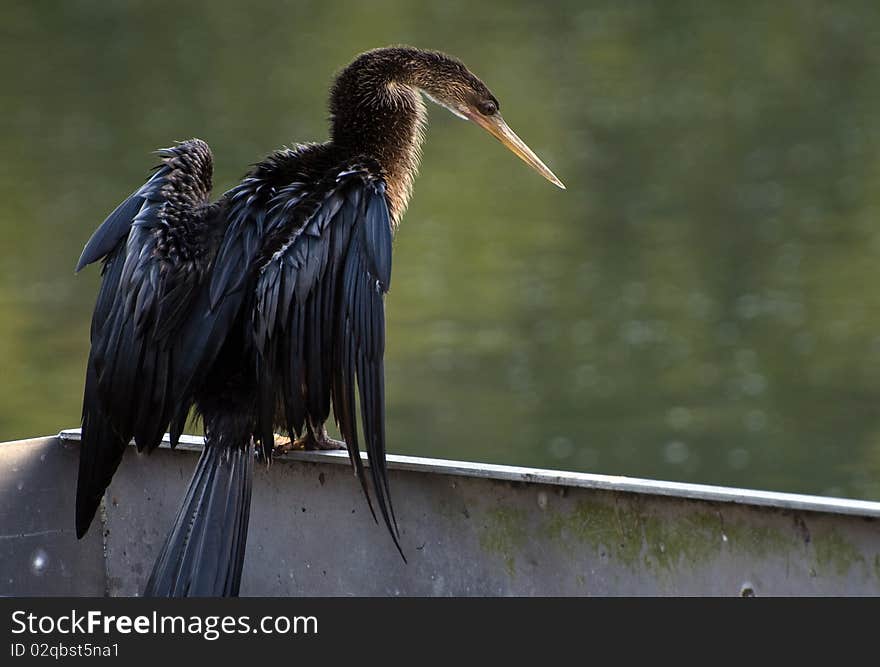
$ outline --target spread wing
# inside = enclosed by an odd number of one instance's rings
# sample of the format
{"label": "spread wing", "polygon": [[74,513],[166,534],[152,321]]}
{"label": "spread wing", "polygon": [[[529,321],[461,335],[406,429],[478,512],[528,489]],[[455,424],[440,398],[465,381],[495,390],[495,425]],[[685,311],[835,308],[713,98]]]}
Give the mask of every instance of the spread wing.
{"label": "spread wing", "polygon": [[[113,211],[86,244],[76,270],[103,258],[102,281],[92,321],[90,354],[87,367],[83,409],[83,431],[77,494],[77,534],[84,534],[132,436],[140,449],[157,447],[171,419],[187,414],[189,406],[185,399],[198,363],[204,359],[210,335],[218,336],[224,312],[209,313],[203,286],[222,227],[218,208],[209,204],[213,159],[206,143],[195,139],[158,152],[162,161],[151,178]],[[212,326],[204,326],[206,317]]]}
{"label": "spread wing", "polygon": [[372,512],[372,503],[361,459],[356,411],[359,403],[364,441],[370,464],[371,487],[381,514],[399,550],[398,536],[390,498],[385,459],[384,400],[384,295],[390,286],[392,231],[384,184],[377,168],[360,164],[343,166],[319,193],[305,191],[305,185],[296,183],[276,193],[268,209],[267,229],[292,229],[260,267],[256,285],[252,327],[260,364],[259,433],[264,447],[271,447],[273,424],[277,410],[282,412],[291,436],[300,434],[307,426],[320,426],[328,413],[331,399],[337,422]]}

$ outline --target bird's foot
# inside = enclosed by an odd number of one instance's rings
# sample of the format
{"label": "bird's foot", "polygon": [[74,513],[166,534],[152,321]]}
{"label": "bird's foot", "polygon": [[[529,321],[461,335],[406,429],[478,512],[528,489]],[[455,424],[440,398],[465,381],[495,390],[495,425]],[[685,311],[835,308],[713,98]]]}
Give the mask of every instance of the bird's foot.
{"label": "bird's foot", "polygon": [[274,444],[272,452],[272,456],[275,457],[283,455],[295,447],[295,442],[288,437],[278,434],[274,434]]}
{"label": "bird's foot", "polygon": [[273,456],[280,456],[292,450],[307,451],[326,451],[347,450],[347,445],[343,442],[329,437],[325,432],[320,436],[316,436],[309,431],[303,436],[294,440],[277,434],[274,443]]}
{"label": "bird's foot", "polygon": [[347,450],[347,446],[345,442],[330,438],[325,431],[319,436],[315,436],[309,433],[296,441],[297,443],[302,442],[302,449],[309,451],[328,451]]}

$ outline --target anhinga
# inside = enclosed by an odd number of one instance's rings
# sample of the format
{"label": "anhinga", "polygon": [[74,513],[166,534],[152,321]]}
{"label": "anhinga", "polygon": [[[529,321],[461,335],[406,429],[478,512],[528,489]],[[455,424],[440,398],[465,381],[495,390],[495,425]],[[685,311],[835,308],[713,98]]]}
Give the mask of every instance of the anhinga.
{"label": "anhinga", "polygon": [[[331,408],[372,512],[369,488],[396,545],[400,549],[385,467],[384,394],[384,295],[390,286],[392,236],[408,204],[419,161],[426,113],[420,93],[491,133],[550,182],[565,187],[502,120],[497,99],[461,62],[442,53],[395,46],[363,53],[337,76],[331,92],[331,141],[279,150],[254,166],[240,183],[211,204],[212,154],[206,143],[194,138],[158,152],[162,162],[150,178],[110,214],[85,246],[76,270],[103,258],[102,281],[93,317],[84,395],[82,442],[76,504],[77,536],[84,535],[132,437],[140,450],[153,451],[167,429],[175,445],[193,406],[204,422],[205,445],[178,515],[151,573],[145,596],[234,595],[238,593],[249,515],[254,445],[271,459],[275,431],[284,431],[306,448],[334,447],[324,428]],[[368,484],[360,456],[356,412],[358,404],[372,481]]]}

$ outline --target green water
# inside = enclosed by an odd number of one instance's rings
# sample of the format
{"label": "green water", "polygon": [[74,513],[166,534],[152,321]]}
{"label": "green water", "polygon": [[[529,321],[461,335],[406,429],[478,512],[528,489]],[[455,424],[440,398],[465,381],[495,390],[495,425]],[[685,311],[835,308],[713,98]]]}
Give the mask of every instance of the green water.
{"label": "green water", "polygon": [[415,197],[396,240],[393,287],[388,299],[388,432],[392,452],[880,499],[880,162],[880,3],[866,2],[563,2],[377,2],[4,2],[0,14],[0,440],[46,434],[77,425],[89,319],[98,281],[94,267],[74,278],[73,266],[89,233],[117,203],[145,179],[154,149],[191,136],[205,138],[215,150],[217,193],[233,185],[249,164],[281,144],[326,138],[326,90],[332,73],[366,48],[399,42],[441,49],[461,57],[493,90],[509,123],[568,185],[564,193],[548,184],[479,130],[434,107]]}

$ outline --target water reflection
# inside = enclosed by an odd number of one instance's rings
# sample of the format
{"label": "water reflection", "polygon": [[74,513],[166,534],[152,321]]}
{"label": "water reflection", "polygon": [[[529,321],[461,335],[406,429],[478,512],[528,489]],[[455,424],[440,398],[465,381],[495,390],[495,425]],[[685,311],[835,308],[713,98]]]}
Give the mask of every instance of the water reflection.
{"label": "water reflection", "polygon": [[461,56],[492,86],[509,120],[570,187],[565,193],[554,189],[474,128],[435,110],[413,204],[396,241],[394,288],[389,298],[388,375],[390,447],[399,452],[880,499],[880,295],[872,289],[880,252],[880,6],[875,3],[743,3],[727,6],[690,2],[429,3],[234,3],[223,0],[210,3],[17,2],[5,6],[0,149],[0,439],[53,432],[77,423],[90,310],[98,280],[95,270],[73,279],[72,268],[89,232],[126,193],[143,181],[153,149],[190,136],[204,137],[216,151],[216,190],[228,189],[249,163],[281,143],[325,137],[325,93],[330,74],[358,51],[394,41],[439,47]]}

